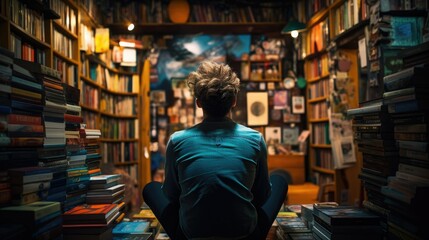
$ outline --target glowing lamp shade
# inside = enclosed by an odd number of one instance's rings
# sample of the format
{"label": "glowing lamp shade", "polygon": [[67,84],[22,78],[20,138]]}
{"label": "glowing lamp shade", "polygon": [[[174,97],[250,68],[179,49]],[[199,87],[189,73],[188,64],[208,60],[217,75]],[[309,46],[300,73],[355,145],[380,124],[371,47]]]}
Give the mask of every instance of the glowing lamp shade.
{"label": "glowing lamp shade", "polygon": [[129,30],[127,31],[132,31],[134,29],[135,25],[132,23],[130,23],[127,28]]}
{"label": "glowing lamp shade", "polygon": [[301,32],[302,32],[306,30],[306,24],[299,22],[295,20],[290,20],[287,24],[282,30],[281,33],[284,34],[292,34],[290,35],[294,38],[298,37],[300,31]]}

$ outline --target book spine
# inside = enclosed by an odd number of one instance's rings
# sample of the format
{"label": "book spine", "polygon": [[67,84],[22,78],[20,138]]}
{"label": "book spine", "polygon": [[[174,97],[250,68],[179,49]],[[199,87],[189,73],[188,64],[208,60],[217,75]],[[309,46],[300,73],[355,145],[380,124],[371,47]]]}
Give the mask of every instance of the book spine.
{"label": "book spine", "polygon": [[422,152],[427,152],[429,149],[429,143],[427,142],[411,141],[397,140],[397,145],[398,143],[399,148],[407,149]]}
{"label": "book spine", "polygon": [[407,149],[400,149],[399,151],[399,155],[402,157],[412,158],[416,159],[429,161],[429,153],[427,152],[423,152],[415,151]]}
{"label": "book spine", "polygon": [[7,120],[9,124],[22,124],[37,125],[41,125],[42,123],[41,117],[40,116],[36,116],[17,114],[10,114],[7,116]]}
{"label": "book spine", "polygon": [[422,178],[429,176],[429,169],[420,167],[407,164],[401,163],[399,163],[398,167],[398,171],[421,177],[424,177]]}
{"label": "book spine", "polygon": [[397,171],[396,173],[396,177],[407,180],[413,182],[424,184],[429,184],[429,179],[417,176],[403,172]]}
{"label": "book spine", "polygon": [[11,183],[16,184],[22,184],[36,182],[48,181],[52,179],[52,173],[41,173],[43,174],[25,175],[27,176],[17,177],[11,177]]}
{"label": "book spine", "polygon": [[428,128],[427,124],[405,124],[403,125],[395,125],[394,127],[394,131],[397,132],[402,132],[411,133],[409,132],[420,133],[427,132],[427,128]]}

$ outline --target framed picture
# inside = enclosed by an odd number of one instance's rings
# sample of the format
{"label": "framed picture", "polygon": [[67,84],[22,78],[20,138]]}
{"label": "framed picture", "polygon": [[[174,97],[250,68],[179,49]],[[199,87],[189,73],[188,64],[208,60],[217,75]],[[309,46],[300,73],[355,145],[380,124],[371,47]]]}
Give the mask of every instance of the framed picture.
{"label": "framed picture", "polygon": [[150,92],[150,101],[155,104],[158,105],[162,105],[166,103],[166,94],[164,90],[153,90],[151,91]]}
{"label": "framed picture", "polygon": [[271,145],[280,144],[281,142],[281,127],[265,127],[265,140],[267,144],[267,145]]}
{"label": "framed picture", "polygon": [[285,109],[288,105],[289,107],[288,96],[288,91],[284,90],[277,90],[275,91],[274,92],[273,102],[274,104],[274,109]]}
{"label": "framed picture", "polygon": [[290,109],[291,108],[287,108],[281,111],[283,111],[283,122],[286,123],[297,123],[301,122],[301,115],[297,114],[293,114]]}
{"label": "framed picture", "polygon": [[295,114],[304,114],[305,112],[305,101],[304,96],[293,96],[292,99],[292,113]]}
{"label": "framed picture", "polygon": [[283,144],[290,145],[297,145],[298,143],[299,132],[299,128],[297,127],[292,127],[287,126],[283,127]]}
{"label": "framed picture", "polygon": [[247,92],[247,125],[250,126],[263,126],[268,124],[269,109],[268,104],[268,93],[266,92]]}

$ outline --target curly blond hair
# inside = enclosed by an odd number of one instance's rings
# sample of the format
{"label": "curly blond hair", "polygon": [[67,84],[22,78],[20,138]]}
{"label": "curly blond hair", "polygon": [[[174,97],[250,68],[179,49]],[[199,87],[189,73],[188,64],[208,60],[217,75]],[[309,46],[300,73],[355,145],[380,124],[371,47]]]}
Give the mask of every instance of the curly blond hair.
{"label": "curly blond hair", "polygon": [[203,61],[196,71],[190,73],[187,78],[187,84],[195,98],[200,100],[203,109],[205,113],[212,117],[225,117],[231,109],[238,93],[239,92],[240,80],[228,65],[214,62],[212,61]]}

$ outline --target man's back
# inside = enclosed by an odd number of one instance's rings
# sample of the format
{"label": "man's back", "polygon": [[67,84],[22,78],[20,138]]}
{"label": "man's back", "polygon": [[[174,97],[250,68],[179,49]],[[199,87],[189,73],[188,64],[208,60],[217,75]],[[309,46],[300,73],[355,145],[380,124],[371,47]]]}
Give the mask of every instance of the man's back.
{"label": "man's back", "polygon": [[[253,231],[257,223],[257,214],[254,203],[263,202],[269,196],[270,188],[266,166],[266,147],[261,134],[251,129],[235,123],[229,119],[225,118],[220,121],[213,121],[207,120],[189,129],[175,133],[171,138],[167,152],[167,159],[174,159],[178,184],[181,190],[180,198],[180,223],[185,234],[189,237],[195,237],[202,238],[212,236],[222,237],[229,236],[243,237]],[[171,183],[166,179],[163,189],[167,196],[176,194],[174,189],[175,183]],[[258,191],[258,194],[254,200],[254,191]],[[256,179],[258,184],[254,185]]]}

